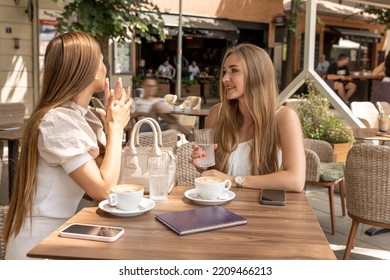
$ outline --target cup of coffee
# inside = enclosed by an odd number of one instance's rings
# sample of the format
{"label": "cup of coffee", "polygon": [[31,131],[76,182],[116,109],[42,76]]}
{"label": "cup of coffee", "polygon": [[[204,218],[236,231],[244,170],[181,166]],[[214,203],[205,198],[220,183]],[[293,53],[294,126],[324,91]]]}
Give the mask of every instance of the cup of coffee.
{"label": "cup of coffee", "polygon": [[108,201],[109,205],[117,208],[124,211],[130,211],[136,209],[140,203],[143,197],[144,193],[144,189],[142,186],[133,184],[120,184],[122,185],[117,185],[110,188],[110,193],[108,197]]}
{"label": "cup of coffee", "polygon": [[195,187],[197,190],[201,198],[207,200],[215,200],[219,198],[222,194],[224,191],[229,190],[232,184],[230,180],[227,179],[225,180],[221,178],[213,176],[206,176],[202,177],[199,177],[195,179]]}

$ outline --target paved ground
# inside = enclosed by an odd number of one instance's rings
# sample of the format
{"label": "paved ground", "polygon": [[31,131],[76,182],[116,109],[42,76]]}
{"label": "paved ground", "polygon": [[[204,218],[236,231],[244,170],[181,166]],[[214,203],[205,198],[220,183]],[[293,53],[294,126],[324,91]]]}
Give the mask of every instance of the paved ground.
{"label": "paved ground", "polygon": [[[337,193],[335,197],[336,221],[336,232],[334,236],[331,233],[329,209],[327,189],[323,188],[309,187],[306,190],[306,195],[313,210],[328,240],[338,259],[342,259],[350,228],[351,222],[350,217],[342,217],[341,212],[340,199]],[[358,230],[356,243],[351,255],[351,259],[390,259],[390,233],[385,233],[370,237],[364,233],[370,226],[361,225]],[[8,167],[7,151],[5,147],[3,162],[3,170],[1,175],[0,190],[0,205],[4,205],[8,203],[8,177],[7,173]],[[211,99],[209,104],[204,105],[201,107],[208,107],[214,104],[217,100]]]}

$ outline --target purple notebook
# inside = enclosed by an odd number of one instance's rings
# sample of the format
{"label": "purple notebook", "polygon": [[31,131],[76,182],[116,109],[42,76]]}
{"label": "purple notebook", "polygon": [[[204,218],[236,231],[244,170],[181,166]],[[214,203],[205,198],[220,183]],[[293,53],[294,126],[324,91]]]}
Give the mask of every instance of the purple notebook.
{"label": "purple notebook", "polygon": [[247,219],[221,207],[213,206],[214,207],[197,208],[192,210],[172,212],[156,215],[156,219],[160,221],[179,235],[185,235],[224,228],[247,224]]}

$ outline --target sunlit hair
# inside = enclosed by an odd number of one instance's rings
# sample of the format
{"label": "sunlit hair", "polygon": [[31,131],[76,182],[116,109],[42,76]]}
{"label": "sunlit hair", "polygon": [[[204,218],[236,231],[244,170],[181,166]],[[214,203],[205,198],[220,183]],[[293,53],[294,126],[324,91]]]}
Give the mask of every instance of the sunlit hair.
{"label": "sunlit hair", "polygon": [[48,44],[45,55],[42,89],[40,101],[34,110],[25,128],[20,157],[13,186],[13,191],[4,230],[4,239],[7,242],[11,235],[17,235],[20,231],[27,216],[31,216],[33,199],[36,192],[38,157],[38,127],[43,117],[48,111],[61,105],[65,102],[73,99],[93,81],[98,69],[101,58],[101,52],[99,43],[91,36],[81,32],[71,32],[60,35],[55,38]]}
{"label": "sunlit hair", "polygon": [[[245,86],[244,99],[254,123],[254,135],[250,158],[252,165],[252,175],[259,175],[272,173],[278,171],[278,162],[277,158],[278,146],[278,139],[276,126],[277,98],[278,91],[273,64],[268,54],[263,50],[255,45],[247,44],[241,44],[228,50],[223,57],[222,66],[225,65],[226,59],[233,54],[237,55],[242,61],[245,80]],[[222,81],[223,77],[221,74],[220,83],[220,92],[221,104],[219,116],[214,131],[214,140],[218,145],[216,152],[216,168],[221,171],[227,172],[227,164],[230,153],[235,150],[239,142],[239,131],[243,121],[243,117],[238,108],[238,100],[228,100],[226,89]]]}

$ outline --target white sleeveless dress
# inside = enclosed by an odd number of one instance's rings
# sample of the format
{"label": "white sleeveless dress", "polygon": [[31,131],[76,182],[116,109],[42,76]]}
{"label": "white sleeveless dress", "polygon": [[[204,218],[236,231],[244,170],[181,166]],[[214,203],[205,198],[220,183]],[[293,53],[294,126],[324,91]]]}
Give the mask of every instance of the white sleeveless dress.
{"label": "white sleeveless dress", "polygon": [[[239,143],[234,151],[230,155],[228,159],[227,168],[227,174],[234,176],[248,176],[252,175],[252,164],[250,158],[250,154],[253,143],[253,139],[245,142]],[[281,168],[282,162],[282,151],[278,148],[278,162],[279,168]]]}

